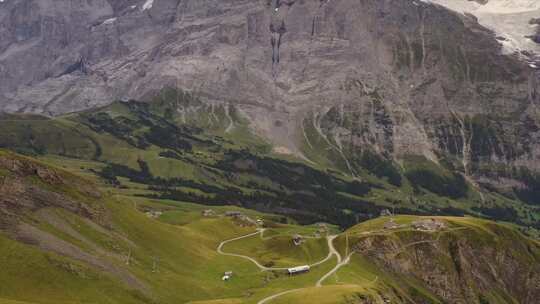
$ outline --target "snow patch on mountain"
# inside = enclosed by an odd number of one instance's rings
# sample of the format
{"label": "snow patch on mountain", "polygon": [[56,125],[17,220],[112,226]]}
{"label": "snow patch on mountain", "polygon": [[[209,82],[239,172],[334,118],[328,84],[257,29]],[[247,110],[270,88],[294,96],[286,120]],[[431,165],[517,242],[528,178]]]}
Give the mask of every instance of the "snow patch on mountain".
{"label": "snow patch on mountain", "polygon": [[540,10],[540,1],[536,0],[490,0],[484,4],[471,0],[420,0],[423,2],[430,2],[439,4],[457,11],[462,11],[471,13],[486,14],[514,14],[533,11]]}
{"label": "snow patch on mountain", "polygon": [[491,0],[484,4],[469,0],[424,0],[421,2],[428,2],[438,4],[460,13],[468,13],[477,17],[480,24],[494,31],[498,36],[503,38],[501,42],[504,54],[520,53],[523,51],[540,54],[540,46],[527,37],[536,33],[537,27],[528,23],[531,19],[540,17],[540,0]]}
{"label": "snow patch on mountain", "polygon": [[480,5],[479,10],[481,12],[487,13],[504,14],[510,14],[528,12],[536,10],[540,10],[540,1],[536,0],[492,0],[484,5]]}
{"label": "snow patch on mountain", "polygon": [[142,8],[143,12],[145,10],[151,9],[153,6],[154,0],[148,0],[143,4]]}
{"label": "snow patch on mountain", "polygon": [[106,20],[101,24],[105,25],[109,25],[114,23],[117,19],[115,16],[114,18],[111,18]]}

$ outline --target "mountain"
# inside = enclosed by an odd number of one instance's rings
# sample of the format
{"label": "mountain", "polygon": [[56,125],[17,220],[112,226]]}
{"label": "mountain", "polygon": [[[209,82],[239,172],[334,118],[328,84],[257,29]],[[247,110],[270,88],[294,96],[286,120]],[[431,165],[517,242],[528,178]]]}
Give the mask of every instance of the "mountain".
{"label": "mountain", "polygon": [[[0,0],[0,270],[0,303],[293,303],[534,303],[539,296],[540,176],[540,56],[540,5],[529,0],[63,0]],[[287,276],[289,266],[302,274]]]}
{"label": "mountain", "polygon": [[[195,94],[205,105],[228,108],[231,104],[248,121],[252,130],[274,146],[274,151],[318,164],[329,164],[352,176],[360,176],[363,169],[360,155],[371,152],[399,165],[412,156],[460,174],[480,192],[493,191],[512,197],[516,191],[520,199],[530,204],[537,205],[539,141],[538,86],[533,49],[509,53],[503,34],[489,29],[490,22],[481,23],[486,13],[494,20],[508,7],[509,18],[524,11],[533,16],[538,8],[529,2],[479,1],[469,13],[455,12],[456,6],[443,1],[372,0],[368,1],[337,0],[329,1],[193,1],[185,0],[127,1],[82,1],[78,6],[66,1],[9,0],[0,3],[1,42],[0,47],[0,97],[2,110],[9,112],[27,112],[54,115],[100,106],[117,99],[149,101],[167,86]],[[201,108],[179,105],[175,111],[187,117]]]}
{"label": "mountain", "polygon": [[[209,206],[176,201],[145,198],[135,195],[141,191],[133,184],[122,189],[107,186],[104,180],[85,172],[84,168],[92,165],[91,161],[58,159],[39,160],[0,150],[0,303],[60,304],[77,302],[94,303],[239,303],[313,303],[466,303],[534,303],[538,295],[540,244],[520,233],[514,226],[468,217],[453,217],[385,216],[362,223],[340,233],[336,226],[325,224],[300,226],[289,218],[230,206]],[[286,275],[284,267],[312,264],[309,273],[292,276]],[[230,281],[222,281],[223,272],[233,271]],[[254,219],[260,219],[264,222],[258,231]],[[293,238],[301,240],[299,246],[293,243]]]}

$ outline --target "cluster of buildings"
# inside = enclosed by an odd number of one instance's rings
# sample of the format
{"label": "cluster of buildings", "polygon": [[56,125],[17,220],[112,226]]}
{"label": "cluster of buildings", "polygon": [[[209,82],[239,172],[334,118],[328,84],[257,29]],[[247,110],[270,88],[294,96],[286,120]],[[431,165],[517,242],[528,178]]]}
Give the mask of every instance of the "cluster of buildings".
{"label": "cluster of buildings", "polygon": [[[447,228],[447,224],[444,222],[439,220],[433,219],[424,219],[412,222],[410,226],[414,229],[420,231],[436,231],[443,230]],[[407,227],[409,225],[401,224],[401,225],[396,223],[392,217],[383,226],[385,230],[389,230],[403,228]]]}
{"label": "cluster of buildings", "polygon": [[[238,220],[238,221],[241,225],[250,226],[261,226],[264,224],[263,220],[259,218],[255,220],[239,211],[225,211],[224,216],[234,218],[232,219]],[[213,217],[222,216],[224,215],[218,215],[217,212],[211,209],[206,209],[201,212],[203,217]]]}

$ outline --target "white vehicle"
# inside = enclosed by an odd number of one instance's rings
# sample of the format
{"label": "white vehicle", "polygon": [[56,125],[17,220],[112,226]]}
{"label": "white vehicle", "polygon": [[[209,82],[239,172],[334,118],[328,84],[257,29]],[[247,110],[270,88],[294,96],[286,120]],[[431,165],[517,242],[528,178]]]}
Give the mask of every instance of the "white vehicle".
{"label": "white vehicle", "polygon": [[287,269],[289,275],[304,273],[309,271],[310,269],[311,268],[307,265],[303,265],[305,266],[299,266]]}

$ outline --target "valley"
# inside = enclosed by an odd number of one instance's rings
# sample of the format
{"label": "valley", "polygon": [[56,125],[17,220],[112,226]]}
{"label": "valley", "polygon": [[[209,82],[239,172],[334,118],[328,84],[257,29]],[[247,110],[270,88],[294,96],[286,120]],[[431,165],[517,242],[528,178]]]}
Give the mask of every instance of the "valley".
{"label": "valley", "polygon": [[537,304],[540,295],[540,1],[531,0],[0,0],[0,304]]}
{"label": "valley", "polygon": [[[77,142],[86,138],[75,136],[68,142],[66,133],[60,137],[65,153],[42,153],[37,135],[32,141],[20,141],[13,149],[34,155],[35,159],[5,151],[0,152],[1,267],[6,270],[0,275],[0,303],[58,304],[83,301],[105,303],[305,303],[316,301],[320,303],[442,303],[450,299],[506,303],[512,299],[521,303],[531,303],[539,291],[533,287],[540,271],[529,265],[539,265],[540,243],[522,235],[520,226],[508,223],[496,223],[471,217],[444,217],[413,215],[380,216],[373,211],[372,219],[344,230],[342,222],[316,216],[311,225],[304,215],[293,211],[261,212],[249,205],[220,204],[211,198],[224,195],[219,186],[223,181],[236,181],[242,178],[215,180],[215,186],[201,189],[195,178],[201,171],[170,170],[167,166],[177,164],[164,156],[147,165],[141,159],[155,147],[147,147],[134,162],[105,162],[96,157],[94,142],[105,141],[109,134],[104,132],[82,144]],[[484,255],[493,271],[509,273],[506,265],[514,265],[516,272],[508,281],[498,281],[486,269],[471,270],[482,263]],[[291,276],[286,273],[287,268],[310,264],[310,272]],[[12,117],[2,123],[16,124],[52,121]],[[277,158],[273,162],[307,170],[307,165]],[[347,179],[337,173],[328,173],[331,183],[345,183]],[[185,199],[161,197],[172,187]],[[505,252],[505,263],[499,263],[492,248]],[[181,150],[176,150],[184,159],[197,157]],[[442,228],[433,229],[425,221],[436,221]],[[101,155],[106,155],[111,147],[103,144]],[[449,273],[446,284],[441,280],[440,273]],[[204,196],[208,201],[202,206],[196,199]],[[251,165],[245,160],[239,167],[245,170]],[[222,275],[232,271],[230,279],[223,281]],[[208,195],[204,189],[216,190],[215,196]],[[82,157],[69,156],[69,153],[81,153]],[[461,289],[453,286],[467,281]],[[135,149],[127,144],[121,144],[128,150]],[[188,180],[184,174],[192,174],[193,180]],[[207,153],[206,164],[213,163]],[[412,270],[409,263],[418,263]],[[25,286],[35,286],[30,292]],[[271,194],[271,186],[264,188]]]}
{"label": "valley", "polygon": [[[353,176],[322,147],[314,151],[320,161],[313,163],[290,156],[274,153],[269,143],[252,131],[250,124],[234,109],[214,108],[212,111],[195,97],[180,91],[166,89],[154,103],[116,102],[107,107],[53,118],[31,115],[7,114],[0,118],[0,146],[56,164],[93,179],[103,180],[121,193],[146,197],[191,202],[208,205],[229,204],[289,216],[302,223],[329,222],[344,228],[375,216],[386,209],[399,213],[426,215],[440,214],[469,215],[513,222],[523,227],[522,231],[534,235],[540,224],[537,205],[521,201],[519,189],[513,194],[502,194],[495,190],[482,189],[445,165],[436,164],[417,156],[408,156],[400,164],[367,151],[360,155],[364,160],[355,164],[357,174]],[[197,105],[198,109],[186,120],[174,110],[187,105]],[[230,117],[234,120],[233,131],[226,132]]]}

